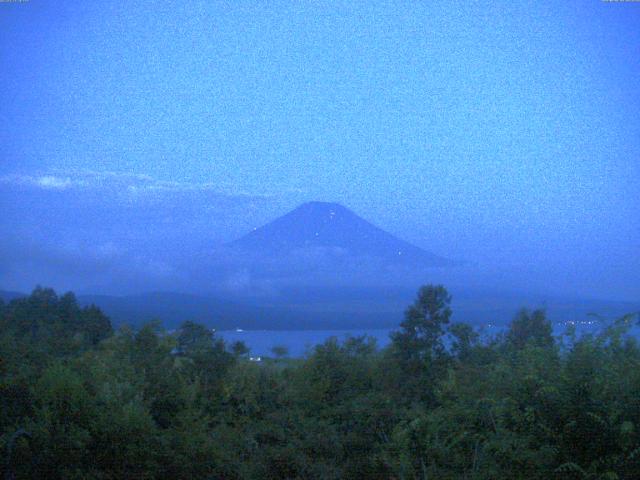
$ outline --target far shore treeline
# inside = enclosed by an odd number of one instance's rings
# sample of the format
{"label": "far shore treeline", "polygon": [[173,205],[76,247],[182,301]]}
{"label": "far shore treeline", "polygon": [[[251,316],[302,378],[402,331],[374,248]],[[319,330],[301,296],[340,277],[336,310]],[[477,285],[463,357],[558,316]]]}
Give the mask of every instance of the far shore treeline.
{"label": "far shore treeline", "polygon": [[153,321],[136,330],[124,326],[114,331],[109,318],[96,306],[80,307],[73,292],[58,296],[53,290],[39,287],[29,296],[0,304],[0,446],[2,478],[21,479],[474,479],[640,479],[640,347],[629,331],[637,321],[635,314],[620,318],[596,334],[576,335],[574,330],[557,339],[543,310],[517,312],[507,331],[485,340],[468,324],[451,322],[451,297],[443,286],[422,286],[387,348],[379,349],[371,337],[332,338],[314,348],[305,358],[287,358],[282,348],[259,363],[251,361],[247,347],[240,342],[229,344],[200,323],[186,322],[172,334]]}

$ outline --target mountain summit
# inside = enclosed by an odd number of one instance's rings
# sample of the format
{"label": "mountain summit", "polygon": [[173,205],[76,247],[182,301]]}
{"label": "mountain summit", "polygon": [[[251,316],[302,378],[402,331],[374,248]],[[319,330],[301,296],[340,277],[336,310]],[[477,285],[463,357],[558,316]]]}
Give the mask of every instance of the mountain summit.
{"label": "mountain summit", "polygon": [[426,251],[396,237],[373,225],[342,205],[335,203],[313,201],[303,204],[286,214],[261,227],[257,228],[229,245],[233,247],[248,252],[279,256],[294,254],[307,251],[320,252],[338,257],[349,258],[374,258],[386,264],[409,264],[422,267],[450,266],[453,262]]}

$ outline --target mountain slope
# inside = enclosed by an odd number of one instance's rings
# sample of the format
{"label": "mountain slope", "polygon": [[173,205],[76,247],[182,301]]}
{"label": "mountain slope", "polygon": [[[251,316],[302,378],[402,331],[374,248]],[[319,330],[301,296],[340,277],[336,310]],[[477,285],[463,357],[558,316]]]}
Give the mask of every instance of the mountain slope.
{"label": "mountain slope", "polygon": [[236,241],[231,242],[230,246],[246,252],[258,253],[262,255],[285,255],[303,251],[321,252],[338,257],[366,257],[379,259],[391,264],[409,264],[432,267],[452,265],[454,262],[426,251],[394,236],[375,226],[341,205],[335,203],[317,202],[308,202],[267,224],[254,230]]}

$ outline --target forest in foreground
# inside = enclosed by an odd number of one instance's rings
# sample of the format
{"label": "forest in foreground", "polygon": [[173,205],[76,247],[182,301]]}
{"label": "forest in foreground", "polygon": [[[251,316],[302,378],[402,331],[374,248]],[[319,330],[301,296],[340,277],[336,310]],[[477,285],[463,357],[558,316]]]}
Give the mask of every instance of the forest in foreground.
{"label": "forest in foreground", "polygon": [[114,332],[108,318],[96,307],[80,308],[72,292],[59,296],[51,289],[38,288],[29,296],[0,305],[0,449],[4,478],[28,479],[552,479],[640,479],[640,347],[629,331],[637,320],[634,314],[613,321],[598,334],[577,336],[574,330],[555,338],[543,310],[517,312],[505,333],[483,341],[469,324],[451,322],[450,297],[444,286],[422,286],[387,348],[379,349],[371,338],[330,339],[303,358],[288,358],[282,353],[259,363],[250,361],[246,347],[241,343],[227,344],[206,327],[187,321],[175,332],[166,332],[155,322],[136,330],[124,326]]}

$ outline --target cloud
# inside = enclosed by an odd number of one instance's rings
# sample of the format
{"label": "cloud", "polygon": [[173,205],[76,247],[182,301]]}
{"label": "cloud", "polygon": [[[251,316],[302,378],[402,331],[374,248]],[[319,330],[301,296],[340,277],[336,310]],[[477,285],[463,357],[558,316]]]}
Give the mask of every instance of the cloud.
{"label": "cloud", "polygon": [[44,188],[63,189],[70,187],[72,183],[70,178],[62,178],[48,175],[48,176],[37,177],[35,181],[40,186]]}
{"label": "cloud", "polygon": [[52,175],[43,175],[37,176],[12,174],[0,177],[0,183],[4,184],[36,187],[44,189],[63,190],[74,186],[74,183],[71,178]]}
{"label": "cloud", "polygon": [[[219,269],[226,274],[242,268],[246,262],[234,257],[212,254],[218,245],[237,238],[257,225],[264,224],[290,207],[286,192],[279,195],[255,194],[243,191],[231,183],[189,182],[162,180],[146,175],[108,171],[72,171],[49,170],[0,176],[0,201],[3,205],[3,221],[0,225],[0,287],[27,288],[38,283],[74,287],[92,288],[96,285],[114,285],[113,291],[127,291],[137,285],[147,288],[175,288],[178,283],[187,288],[192,284],[182,278],[195,271]],[[242,275],[232,275],[227,284],[228,289],[243,287],[248,280]],[[222,272],[213,283],[224,283]]]}
{"label": "cloud", "polygon": [[166,288],[184,281],[181,273],[167,259],[139,250],[133,250],[126,245],[116,243],[112,241],[95,244],[85,240],[63,239],[52,242],[45,242],[40,239],[22,238],[16,235],[0,240],[0,288],[28,291],[36,284],[45,284],[62,290],[71,289],[77,290],[91,286],[96,286],[120,293],[128,290],[132,291],[139,285],[152,289],[157,288]]}
{"label": "cloud", "polygon": [[80,170],[71,172],[61,172],[57,171],[34,174],[8,174],[0,177],[0,185],[34,188],[46,190],[58,190],[79,189],[91,191],[105,190],[129,199],[131,202],[145,196],[150,197],[166,194],[190,194],[201,193],[224,197],[232,197],[252,199],[260,199],[273,198],[277,194],[265,192],[249,192],[227,182],[185,182],[161,180],[148,175],[124,172]]}

